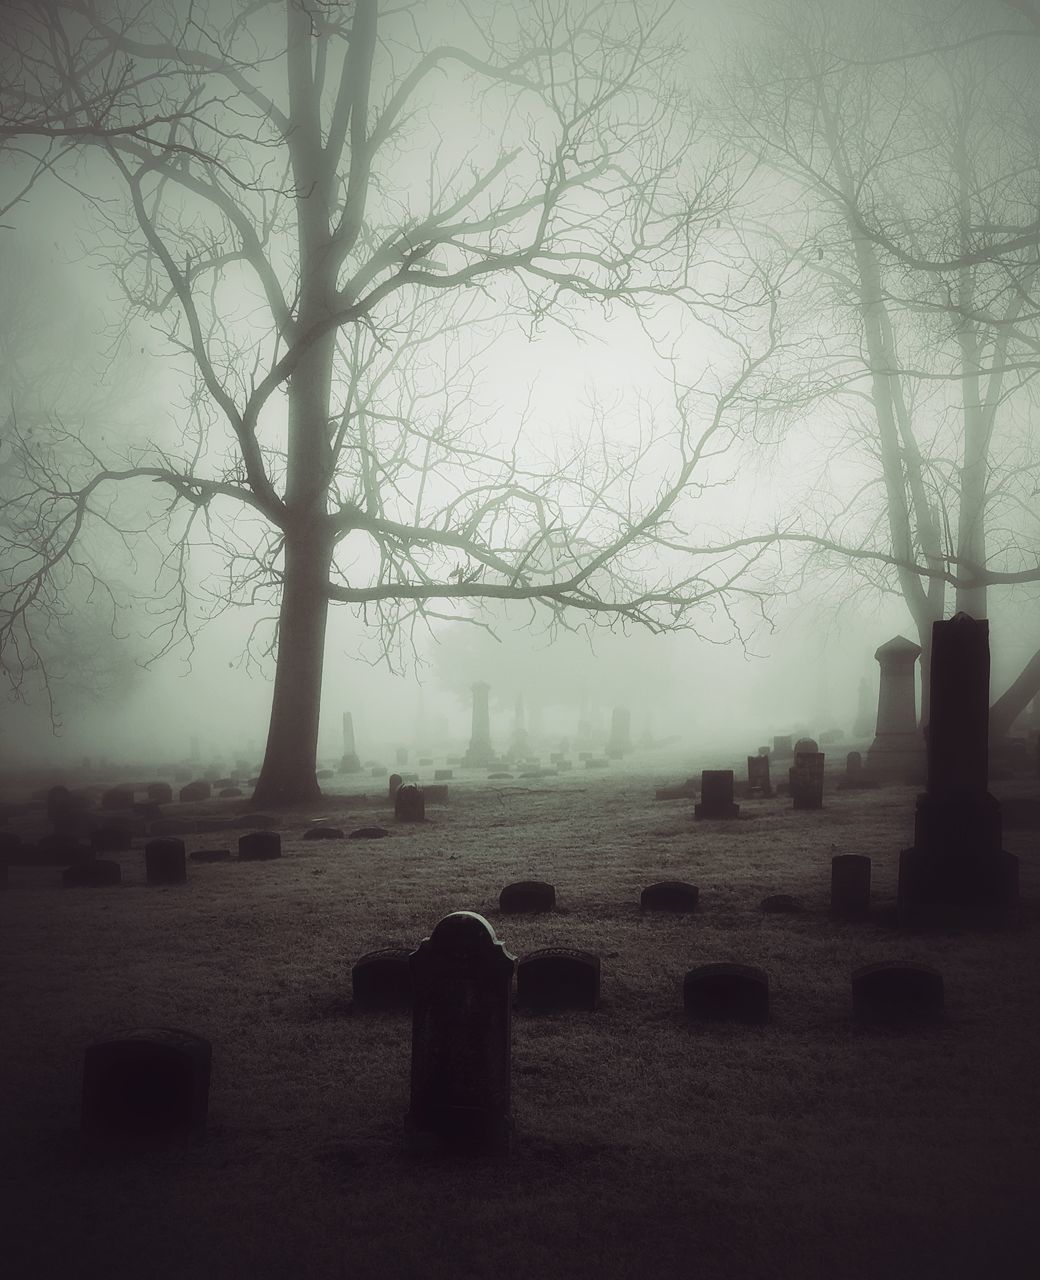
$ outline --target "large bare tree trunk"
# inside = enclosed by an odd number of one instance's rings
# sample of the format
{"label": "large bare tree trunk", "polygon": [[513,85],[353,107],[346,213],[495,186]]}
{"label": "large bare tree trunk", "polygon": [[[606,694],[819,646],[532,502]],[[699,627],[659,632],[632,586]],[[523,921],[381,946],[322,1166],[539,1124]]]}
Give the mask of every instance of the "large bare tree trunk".
{"label": "large bare tree trunk", "polygon": [[1011,685],[992,705],[990,711],[990,729],[991,739],[998,739],[1008,734],[1014,721],[1025,709],[1034,696],[1040,693],[1040,649],[1038,649]]}
{"label": "large bare tree trunk", "polygon": [[267,806],[313,801],[321,795],[316,776],[318,732],[328,603],[327,587],[333,542],[325,521],[286,532],[284,560],[284,585],[280,609],[276,673],[266,752],[253,800]]}

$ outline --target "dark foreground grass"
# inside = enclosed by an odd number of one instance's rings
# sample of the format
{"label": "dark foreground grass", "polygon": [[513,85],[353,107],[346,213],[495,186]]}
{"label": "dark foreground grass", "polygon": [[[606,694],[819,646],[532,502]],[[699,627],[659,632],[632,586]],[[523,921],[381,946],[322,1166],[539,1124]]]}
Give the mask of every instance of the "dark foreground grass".
{"label": "dark foreground grass", "polygon": [[[653,802],[653,776],[620,771],[522,787],[462,782],[423,827],[395,827],[383,806],[324,807],[284,817],[281,861],[190,866],[186,887],[147,889],[140,849],[121,855],[123,888],[62,891],[59,869],[11,868],[11,887],[0,897],[3,1274],[20,1277],[626,1277],[1031,1278],[1040,1273],[1034,1241],[1040,1176],[1040,878],[1035,834],[1009,832],[1005,845],[1022,858],[1022,912],[1004,932],[904,933],[892,924],[897,854],[912,835],[912,790],[830,794],[825,812],[794,814],[782,800],[745,802],[738,823],[693,823],[690,802]],[[512,953],[562,942],[603,956],[603,1005],[599,1012],[513,1019],[514,1152],[508,1160],[453,1161],[408,1156],[401,1143],[408,1090],[410,1019],[352,1011],[349,972],[356,955],[379,946],[416,943],[447,911],[482,910]],[[133,1159],[91,1155],[77,1135],[82,1047],[116,1028],[151,1024],[186,1026],[214,1042],[209,1134],[202,1144]],[[948,1018],[939,1026],[903,1033],[854,1030],[848,1018],[851,967],[884,958],[926,960],[945,974]],[[682,974],[694,964],[728,958],[762,966],[771,974],[773,1018],[765,1028],[691,1028],[680,1015]],[[826,916],[831,853],[868,852],[874,859],[875,911],[868,922],[840,926]],[[639,888],[658,878],[687,878],[701,887],[701,906],[693,917],[639,916]],[[500,917],[498,889],[518,878],[545,878],[557,886],[559,911],[545,917]],[[320,815],[347,829],[383,820],[393,831],[384,841],[301,842],[301,834]],[[762,915],[757,903],[773,892],[800,897],[804,915]],[[188,838],[189,849],[220,843],[210,835]]]}

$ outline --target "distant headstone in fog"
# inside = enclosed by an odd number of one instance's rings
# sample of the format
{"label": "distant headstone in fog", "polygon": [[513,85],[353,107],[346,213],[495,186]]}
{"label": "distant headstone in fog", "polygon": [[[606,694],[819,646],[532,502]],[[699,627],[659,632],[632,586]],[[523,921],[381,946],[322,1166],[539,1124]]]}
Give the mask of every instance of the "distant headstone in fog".
{"label": "distant headstone in fog", "polygon": [[921,650],[920,646],[902,636],[896,636],[877,649],[874,655],[880,666],[880,678],[876,734],[868,752],[867,765],[871,775],[878,777],[893,777],[903,780],[916,774],[924,764],[924,741],[918,728],[915,683],[916,666]]}
{"label": "distant headstone in fog", "polygon": [[898,909],[903,922],[912,922],[919,916],[971,916],[1006,910],[1018,897],[1018,859],[1002,849],[1001,807],[988,790],[989,682],[990,669],[988,622],[960,613],[950,620],[932,624],[930,722],[927,730],[928,752],[927,790],[917,800],[914,847],[901,853],[898,886]]}
{"label": "distant headstone in fog", "polygon": [[84,1054],[81,1121],[84,1135],[90,1140],[149,1144],[200,1136],[205,1130],[212,1054],[210,1042],[189,1032],[166,1027],[132,1030],[88,1046]]}
{"label": "distant headstone in fog", "polygon": [[388,780],[388,795],[390,800],[393,800],[397,791],[401,786],[403,782],[402,776],[397,773],[392,773]]}
{"label": "distant headstone in fog", "polygon": [[802,810],[817,810],[823,807],[823,798],[825,755],[819,752],[796,752],[794,765],[789,768],[789,789],[792,800],[792,808]]}
{"label": "distant headstone in fog", "polygon": [[944,982],[941,974],[929,966],[912,962],[891,963],[879,962],[856,968],[852,975],[852,1014],[857,1022],[872,1024],[906,1024],[939,1019],[944,1013]]}
{"label": "distant headstone in fog", "polygon": [[735,1021],[754,1024],[765,1022],[769,1014],[769,982],[765,971],[755,967],[731,963],[716,963],[699,966],[687,972],[683,985],[683,1000],[686,1013],[691,1019],[709,1021]]}
{"label": "distant headstone in fog", "polygon": [[472,702],[471,737],[463,763],[468,767],[486,767],[497,762],[491,742],[490,731],[489,697],[490,687],[486,682],[476,682],[471,686]]}
{"label": "distant headstone in fog", "polygon": [[178,797],[181,802],[196,802],[209,799],[212,792],[212,785],[208,780],[198,779],[187,784],[180,789]]}
{"label": "distant headstone in fog", "polygon": [[739,817],[739,806],[734,803],[734,776],[732,770],[703,770],[701,776],[701,801],[695,805],[695,817],[701,819],[725,819]]}
{"label": "distant headstone in fog", "polygon": [[502,888],[499,898],[499,909],[504,913],[532,913],[552,911],[556,903],[556,894],[554,886],[546,882],[532,880],[512,883]]}
{"label": "distant headstone in fog", "polygon": [[443,918],[411,957],[413,1012],[410,1105],[405,1127],[412,1148],[437,1149],[476,1154],[507,1154],[512,1130],[511,1103],[511,995],[515,958],[504,949],[487,920],[473,912],[456,912]]}
{"label": "distant headstone in fog", "polygon": [[857,751],[851,751],[846,758],[846,766],[844,775],[837,785],[838,791],[845,790],[876,789],[879,784],[879,780],[870,776],[864,769],[861,753]]}
{"label": "distant headstone in fog", "polygon": [[397,820],[403,822],[422,822],[425,818],[425,798],[423,788],[411,783],[403,783],[396,791],[394,795],[394,815]]}
{"label": "distant headstone in fog", "polygon": [[595,1010],[599,1004],[601,965],[599,956],[583,950],[563,947],[549,947],[530,952],[520,958],[516,969],[517,989],[516,1006],[541,1012],[568,1009]]}
{"label": "distant headstone in fog", "polygon": [[835,916],[852,918],[865,915],[869,911],[871,875],[871,860],[868,856],[855,854],[841,854],[831,858],[830,910]]}
{"label": "distant headstone in fog", "polygon": [[162,782],[154,782],[147,785],[147,792],[149,801],[158,804],[162,804],[171,803],[173,799],[173,793],[172,788],[168,783]]}
{"label": "distant headstone in fog", "polygon": [[699,896],[698,887],[683,881],[670,880],[655,883],[645,887],[640,894],[640,910],[658,910],[678,912],[692,912],[697,908]]}
{"label": "distant headstone in fog", "polygon": [[770,798],[774,794],[770,779],[769,757],[768,753],[747,757],[747,767],[748,773],[747,792],[750,797],[757,794],[764,798]]}
{"label": "distant headstone in fog", "polygon": [[630,752],[632,748],[631,735],[631,713],[629,709],[621,707],[616,707],[612,710],[610,734],[605,753],[608,757],[618,759]]}
{"label": "distant headstone in fog", "polygon": [[797,740],[794,746],[793,751],[796,757],[801,754],[815,754],[819,752],[819,744],[814,738],[804,737]]}
{"label": "distant headstone in fog", "polygon": [[145,846],[146,881],[149,885],[158,885],[181,884],[186,882],[185,846],[183,840],[171,837],[149,840]]}
{"label": "distant headstone in fog", "polygon": [[356,749],[352,714],[348,712],[342,712],[342,756],[340,766],[341,772],[351,774],[360,772],[362,767]]}

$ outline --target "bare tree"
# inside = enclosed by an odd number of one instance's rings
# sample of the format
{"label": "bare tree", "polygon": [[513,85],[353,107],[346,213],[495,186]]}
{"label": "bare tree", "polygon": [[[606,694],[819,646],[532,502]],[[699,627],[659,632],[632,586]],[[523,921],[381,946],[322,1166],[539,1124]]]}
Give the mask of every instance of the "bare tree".
{"label": "bare tree", "polygon": [[[891,566],[927,655],[932,621],[944,615],[947,585],[955,587],[957,609],[985,617],[990,585],[1040,581],[1035,497],[1040,459],[1028,428],[1032,380],[1040,366],[1040,250],[1034,242],[969,260],[980,229],[1022,225],[1040,187],[1035,148],[1040,107],[1027,70],[997,41],[956,40],[930,57],[918,53],[909,71],[904,56],[886,56],[884,44],[905,45],[907,14],[884,2],[867,11],[803,5],[786,18],[770,11],[768,48],[747,63],[732,95],[734,116],[752,153],[782,178],[777,193],[789,206],[768,228],[801,244],[805,268],[803,287],[831,319],[815,351],[816,395],[843,423],[839,446],[847,472],[853,457],[862,459],[853,503],[831,492],[832,515],[819,528],[786,533],[857,566]],[[1035,662],[1032,679],[1014,683],[1014,697],[994,707],[994,727],[1003,731],[1040,685]],[[942,272],[933,266],[940,257],[952,264]],[[829,466],[822,487],[833,484]]]}
{"label": "bare tree", "polygon": [[[750,260],[728,258],[724,232],[703,282],[695,271],[700,240],[723,226],[728,174],[691,135],[683,100],[670,87],[674,55],[664,12],[638,4],[550,1],[520,8],[457,6],[450,33],[431,33],[431,6],[289,0],[251,5],[102,5],[79,0],[25,9],[17,38],[39,102],[61,102],[59,133],[106,162],[128,196],[126,219],[100,199],[93,205],[99,240],[135,317],[147,317],[192,370],[177,443],[114,452],[81,435],[48,452],[18,443],[25,484],[9,513],[26,548],[8,582],[4,629],[25,628],[93,526],[165,547],[157,594],[168,645],[190,630],[189,549],[201,539],[219,550],[229,570],[212,604],[269,601],[277,608],[275,679],[267,748],[255,798],[268,805],[316,796],[315,757],[328,606],[350,605],[391,638],[433,609],[488,600],[529,600],[556,613],[673,627],[712,603],[728,608],[763,549],[745,542],[693,545],[672,514],[730,438],[779,342],[775,283]],[[690,421],[691,392],[680,397],[675,424],[652,424],[622,448],[600,431],[531,461],[517,433],[478,411],[472,369],[502,314],[577,325],[589,304],[632,310],[647,321],[669,299],[691,306],[732,302],[737,320],[711,322],[736,359],[702,419]],[[129,526],[121,515],[125,487],[165,492],[161,506],[140,498]]]}

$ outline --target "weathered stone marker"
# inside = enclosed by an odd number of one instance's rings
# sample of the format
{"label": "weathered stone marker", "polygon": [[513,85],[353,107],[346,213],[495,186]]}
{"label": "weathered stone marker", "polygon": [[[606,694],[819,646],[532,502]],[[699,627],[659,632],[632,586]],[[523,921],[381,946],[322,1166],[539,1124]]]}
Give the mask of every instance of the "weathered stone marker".
{"label": "weathered stone marker", "polygon": [[616,707],[612,709],[610,735],[604,753],[610,758],[619,759],[631,751],[632,747],[631,736],[631,713],[629,709],[621,707]]}
{"label": "weathered stone marker", "polygon": [[475,1154],[508,1154],[512,1129],[511,1102],[511,989],[516,959],[506,951],[486,919],[475,913],[462,911],[445,916],[410,958],[413,996],[413,1018],[410,1107],[406,1120],[406,1134],[413,1149],[444,1149]]}
{"label": "weathered stone marker", "polygon": [[394,813],[397,820],[403,822],[421,822],[425,820],[425,797],[423,788],[411,783],[405,783],[398,787],[394,795]]}
{"label": "weathered stone marker", "polygon": [[556,894],[554,886],[546,882],[531,880],[509,884],[500,891],[499,908],[504,913],[536,913],[554,910],[556,902]]}
{"label": "weathered stone marker", "polygon": [[796,757],[800,754],[807,754],[819,752],[819,744],[815,739],[808,737],[798,739],[795,743],[793,750]]}
{"label": "weathered stone marker", "polygon": [[410,967],[410,952],[407,948],[389,947],[366,953],[359,958],[352,968],[352,990],[354,1003],[370,1009],[394,1009],[410,1007],[412,1000],[412,983]]}
{"label": "weathered stone marker", "polygon": [[145,844],[146,883],[150,885],[159,885],[182,884],[187,881],[185,844],[183,840],[175,838],[153,839]]}
{"label": "weathered stone marker", "polygon": [[81,1120],[83,1133],[90,1140],[149,1144],[203,1135],[206,1121],[212,1052],[210,1042],[189,1032],[171,1028],[149,1028],[128,1031],[86,1047],[84,1058]]}
{"label": "weathered stone marker", "polygon": [[847,754],[845,774],[841,781],[837,785],[838,790],[876,789],[879,785],[879,780],[870,776],[864,771],[861,752],[852,751]]}
{"label": "weathered stone marker", "polygon": [[402,775],[398,773],[394,773],[389,776],[388,785],[388,790],[389,798],[392,802],[403,781]]}
{"label": "weathered stone marker", "polygon": [[342,731],[343,753],[340,765],[341,772],[351,774],[361,771],[362,766],[356,751],[353,721],[351,712],[342,712]]}
{"label": "weathered stone marker", "polygon": [[583,950],[550,946],[521,956],[517,966],[517,1006],[537,1011],[568,1009],[596,1010],[599,1002],[601,964],[599,956]]}
{"label": "weathered stone marker", "polygon": [[706,819],[725,819],[739,817],[739,806],[733,802],[734,788],[734,776],[732,770],[703,770],[701,776],[701,801],[695,805],[695,817]]}
{"label": "weathered stone marker", "polygon": [[147,785],[147,793],[149,801],[158,804],[172,803],[173,798],[172,788],[168,783],[162,782],[154,782]]}
{"label": "weathered stone marker", "polygon": [[897,906],[903,923],[928,917],[967,918],[1001,912],[1015,904],[1018,894],[1018,859],[1002,849],[1001,807],[988,790],[989,649],[988,622],[960,613],[950,620],[934,622],[932,637],[927,789],[917,800],[914,847],[901,852]]}
{"label": "weathered stone marker", "polygon": [[764,798],[772,798],[773,792],[770,778],[769,759],[768,754],[759,754],[747,757],[747,767],[748,773],[747,792],[749,796],[757,793]]}
{"label": "weathered stone marker", "polygon": [[659,910],[681,912],[691,912],[697,909],[699,894],[697,886],[681,881],[662,881],[647,886],[640,892],[640,910]]}
{"label": "weathered stone marker", "polygon": [[490,686],[484,682],[476,682],[471,686],[472,703],[471,737],[463,762],[467,767],[485,767],[495,763],[496,757],[491,743],[490,730],[489,698]]}
{"label": "weathered stone marker", "polygon": [[870,904],[871,859],[866,855],[846,854],[831,857],[830,910],[833,915],[851,918],[866,915]]}
{"label": "weathered stone marker", "polygon": [[240,837],[238,841],[238,856],[240,860],[265,860],[279,858],[281,853],[280,833],[268,830],[250,832]]}
{"label": "weathered stone marker", "polygon": [[823,808],[823,794],[825,755],[819,752],[801,752],[795,754],[795,763],[789,770],[789,788],[792,799],[792,808],[800,810],[817,810]]}
{"label": "weathered stone marker", "polygon": [[904,1024],[939,1019],[944,1013],[944,985],[942,975],[933,968],[918,963],[895,963],[879,962],[857,968],[852,975],[852,1013],[855,1021],[872,1024]]}
{"label": "weathered stone marker", "polygon": [[212,792],[212,785],[209,780],[197,779],[187,784],[179,790],[178,797],[181,802],[195,802],[209,799]]}
{"label": "weathered stone marker", "polygon": [[876,732],[867,757],[868,768],[873,775],[903,779],[913,776],[921,770],[924,762],[924,743],[917,724],[915,681],[916,664],[921,651],[920,646],[901,636],[896,636],[876,650],[875,657],[881,667]]}
{"label": "weathered stone marker", "polygon": [[683,1001],[687,1015],[698,1020],[730,1020],[751,1023],[766,1022],[769,1012],[769,986],[767,974],[757,967],[731,963],[717,963],[696,967],[686,974],[683,985]]}

